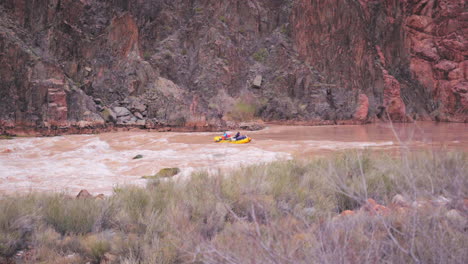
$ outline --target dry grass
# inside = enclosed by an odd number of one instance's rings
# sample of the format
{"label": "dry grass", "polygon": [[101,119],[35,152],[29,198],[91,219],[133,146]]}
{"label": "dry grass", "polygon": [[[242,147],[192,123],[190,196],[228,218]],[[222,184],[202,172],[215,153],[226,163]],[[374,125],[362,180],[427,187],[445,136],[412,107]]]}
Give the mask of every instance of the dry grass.
{"label": "dry grass", "polygon": [[[353,263],[465,263],[468,258],[467,212],[468,182],[467,154],[458,152],[429,152],[391,156],[364,151],[343,153],[333,157],[306,161],[283,161],[248,167],[228,174],[212,175],[202,172],[194,173],[188,181],[154,180],[146,188],[128,187],[117,188],[114,195],[103,200],[76,200],[63,195],[31,195],[0,198],[0,254],[4,259],[13,256],[17,250],[31,248],[36,249],[33,263],[87,263]],[[366,205],[366,199],[371,198],[384,205],[389,205],[396,194],[406,197],[409,207],[390,208],[386,215],[362,211],[350,216],[337,216],[344,210],[358,210]]]}

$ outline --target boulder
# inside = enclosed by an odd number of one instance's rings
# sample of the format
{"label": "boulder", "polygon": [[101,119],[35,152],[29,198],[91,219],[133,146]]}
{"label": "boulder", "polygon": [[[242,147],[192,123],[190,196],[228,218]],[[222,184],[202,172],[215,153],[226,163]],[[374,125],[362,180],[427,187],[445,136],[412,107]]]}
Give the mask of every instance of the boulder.
{"label": "boulder", "polygon": [[117,124],[122,125],[136,125],[138,120],[137,118],[130,114],[130,115],[118,117],[117,120]]}
{"label": "boulder", "polygon": [[142,178],[146,179],[150,179],[167,178],[172,177],[176,175],[180,172],[180,169],[178,168],[163,168],[156,174],[152,176],[143,176]]}
{"label": "boulder", "polygon": [[262,82],[263,79],[261,75],[256,75],[256,76],[253,82],[253,87],[256,88],[261,88]]}
{"label": "boulder", "polygon": [[93,198],[93,196],[86,190],[84,189],[80,191],[76,197],[78,199],[84,199]]}
{"label": "boulder", "polygon": [[441,58],[440,57],[436,49],[432,40],[430,39],[426,39],[424,40],[415,42],[413,46],[413,50],[416,54],[425,59],[432,61],[437,61]]}
{"label": "boulder", "polygon": [[450,81],[455,80],[463,79],[464,78],[464,74],[462,69],[461,68],[457,68],[449,72],[448,77],[448,78]]}
{"label": "boulder", "polygon": [[402,195],[398,194],[396,195],[392,198],[392,204],[398,206],[405,207],[409,207],[409,203],[408,202]]}
{"label": "boulder", "polygon": [[357,120],[361,121],[365,121],[367,118],[369,106],[369,102],[368,97],[364,94],[360,94],[359,97],[358,102],[358,106],[354,114],[354,118]]}
{"label": "boulder", "polygon": [[132,158],[135,159],[139,159],[143,158],[143,155],[139,154],[134,157]]}
{"label": "boulder", "polygon": [[396,78],[391,75],[385,70],[383,70],[384,78],[384,105],[389,116],[392,121],[407,121],[406,112],[406,107],[400,95],[401,89],[400,84]]}
{"label": "boulder", "polygon": [[139,100],[137,99],[133,99],[130,104],[128,108],[135,112],[144,112],[147,108],[147,106]]}
{"label": "boulder", "polygon": [[180,169],[178,168],[162,168],[156,175],[156,176],[165,178],[167,177],[171,177],[177,175],[180,171]]}
{"label": "boulder", "polygon": [[140,120],[143,120],[144,119],[142,114],[140,112],[136,112],[135,111],[134,116]]}
{"label": "boulder", "polygon": [[456,68],[458,64],[458,63],[452,61],[446,60],[442,60],[437,64],[433,67],[437,70],[439,70],[445,72],[449,72]]}
{"label": "boulder", "polygon": [[412,73],[413,78],[414,78],[427,89],[428,92],[433,92],[436,86],[436,82],[433,75],[433,69],[430,62],[427,61],[422,59],[417,58],[413,58],[410,63],[410,69]]}
{"label": "boulder", "polygon": [[433,25],[433,19],[429,17],[425,16],[413,15],[409,17],[406,22],[409,27],[416,29],[420,31],[431,32],[433,28],[432,23]]}
{"label": "boulder", "polygon": [[130,116],[131,114],[131,113],[127,108],[123,107],[114,107],[113,110],[117,117],[121,117]]}

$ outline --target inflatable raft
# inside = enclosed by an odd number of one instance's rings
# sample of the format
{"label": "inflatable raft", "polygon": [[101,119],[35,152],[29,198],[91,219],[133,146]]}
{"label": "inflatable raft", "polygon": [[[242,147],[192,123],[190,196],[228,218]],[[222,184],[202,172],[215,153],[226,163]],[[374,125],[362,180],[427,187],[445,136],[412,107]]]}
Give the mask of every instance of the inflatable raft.
{"label": "inflatable raft", "polygon": [[223,140],[221,136],[217,136],[213,138],[216,143],[226,143],[239,144],[243,144],[251,142],[252,139],[250,137],[246,137],[242,139],[238,140],[231,139]]}

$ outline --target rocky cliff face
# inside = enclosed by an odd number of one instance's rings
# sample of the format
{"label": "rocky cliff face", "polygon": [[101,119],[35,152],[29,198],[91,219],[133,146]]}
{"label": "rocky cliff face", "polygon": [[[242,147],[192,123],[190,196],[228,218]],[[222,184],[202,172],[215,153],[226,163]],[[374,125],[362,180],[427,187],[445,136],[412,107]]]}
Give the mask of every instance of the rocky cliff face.
{"label": "rocky cliff face", "polygon": [[468,114],[467,71],[467,14],[464,0],[408,0],[404,1],[342,0],[239,0],[225,1],[203,0],[139,0],[135,1],[119,0],[3,0],[0,6],[0,126],[3,133],[23,129],[36,129],[42,133],[87,132],[115,127],[137,126],[150,128],[183,127],[194,129],[215,129],[233,125],[237,122],[254,118],[333,123],[374,121],[379,118],[405,122],[414,119],[431,119],[466,122]]}

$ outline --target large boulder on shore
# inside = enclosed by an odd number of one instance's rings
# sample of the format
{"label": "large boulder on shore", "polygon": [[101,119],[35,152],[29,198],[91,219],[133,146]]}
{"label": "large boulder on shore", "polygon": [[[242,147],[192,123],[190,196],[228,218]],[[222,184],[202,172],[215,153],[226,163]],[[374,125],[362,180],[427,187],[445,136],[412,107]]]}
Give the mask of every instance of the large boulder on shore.
{"label": "large boulder on shore", "polygon": [[152,176],[143,176],[142,178],[146,179],[150,179],[167,178],[172,177],[176,175],[180,172],[180,169],[178,168],[163,168],[156,174]]}

